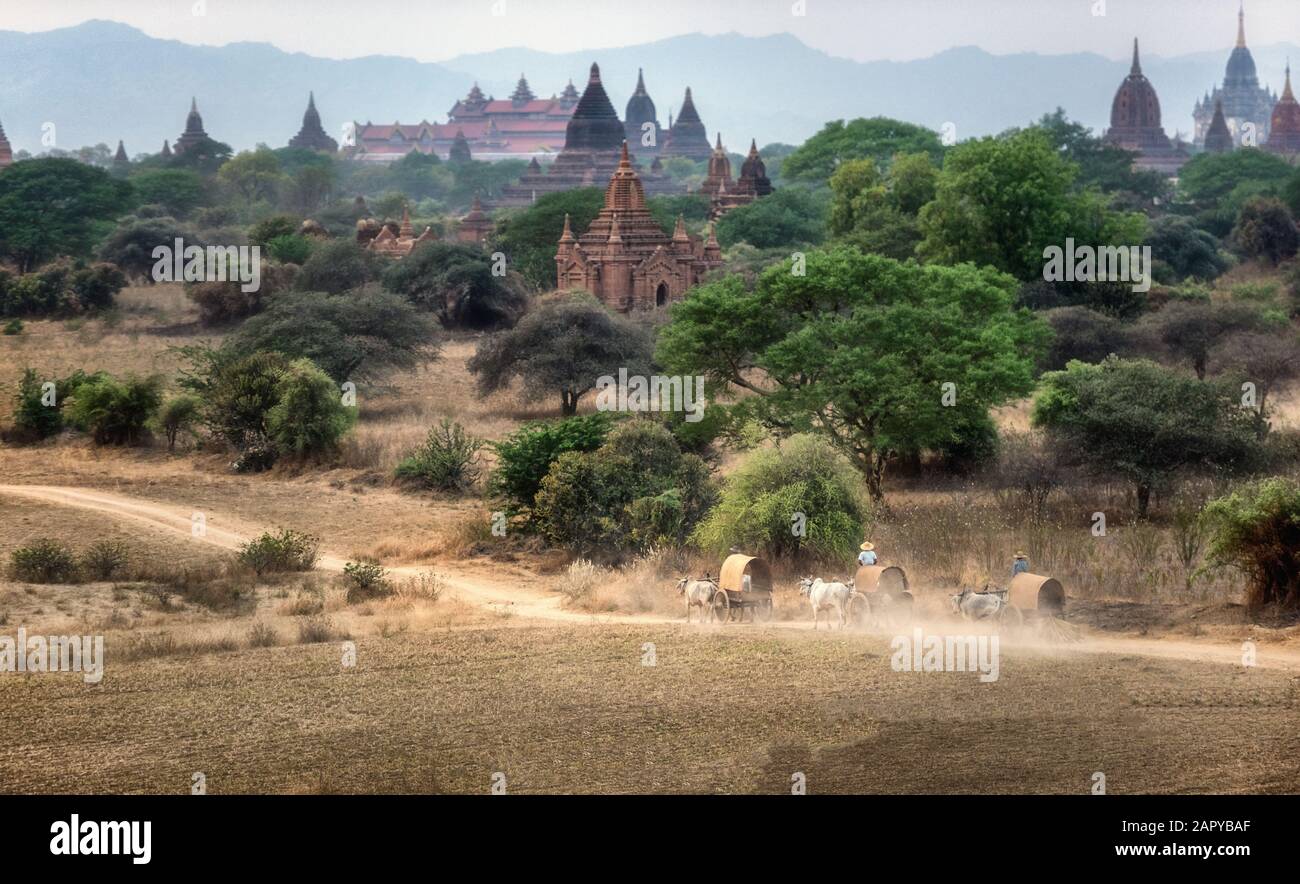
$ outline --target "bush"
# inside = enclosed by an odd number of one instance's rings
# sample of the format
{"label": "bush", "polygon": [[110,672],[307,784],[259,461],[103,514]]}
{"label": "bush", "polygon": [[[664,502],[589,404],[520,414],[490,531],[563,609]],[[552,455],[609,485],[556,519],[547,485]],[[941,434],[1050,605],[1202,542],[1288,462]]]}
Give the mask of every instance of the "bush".
{"label": "bush", "polygon": [[1254,484],[1208,504],[1204,513],[1214,532],[1208,555],[1210,564],[1233,566],[1245,573],[1251,581],[1249,600],[1252,605],[1272,603],[1289,606],[1300,605],[1300,483],[1287,478],[1272,478]]}
{"label": "bush", "polygon": [[259,576],[269,573],[299,572],[312,570],[318,557],[318,537],[289,529],[281,529],[278,533],[265,532],[259,537],[246,543],[240,548],[238,559],[240,563],[250,568]]}
{"label": "bush", "polygon": [[457,243],[434,242],[424,244],[404,259],[391,265],[382,275],[384,289],[405,296],[417,305],[434,312],[444,327],[481,330],[514,325],[527,309],[528,299],[524,285],[516,275],[495,276],[492,257],[479,247]]}
{"label": "bush", "polygon": [[350,582],[347,592],[347,600],[349,604],[388,594],[391,590],[387,580],[387,570],[371,559],[345,563],[343,574]]}
{"label": "bush", "polygon": [[336,294],[359,288],[377,277],[380,266],[378,258],[350,240],[337,240],[324,243],[314,249],[310,257],[304,262],[297,286],[304,291]]}
{"label": "bush", "polygon": [[19,436],[28,439],[45,439],[61,431],[63,425],[62,408],[64,400],[56,385],[53,401],[47,399],[43,382],[33,368],[24,369],[14,400],[13,426]]}
{"label": "bush", "polygon": [[32,583],[70,583],[75,581],[78,575],[77,562],[71,549],[64,543],[50,539],[41,538],[28,545],[14,550],[10,556],[10,574],[16,580]]}
{"label": "bush", "polygon": [[7,336],[21,335],[24,330],[24,323],[19,319],[15,318],[7,322],[3,327],[3,334]]}
{"label": "bush", "polygon": [[325,295],[315,292],[285,292],[275,296],[260,315],[252,318],[227,340],[226,349],[239,356],[261,350],[280,353],[291,359],[308,358],[337,382],[360,381],[392,368],[409,368],[436,354],[436,325],[401,296],[374,291],[342,295]]}
{"label": "bush", "polygon": [[264,260],[260,266],[260,285],[257,290],[245,292],[241,282],[234,280],[193,283],[185,285],[186,294],[198,306],[200,313],[200,323],[204,325],[216,325],[234,321],[258,314],[270,298],[294,286],[298,269],[294,266],[271,264]]}
{"label": "bush", "polygon": [[173,451],[178,437],[182,432],[190,432],[199,419],[202,401],[196,396],[188,394],[181,394],[165,400],[158,411],[156,423],[168,440],[168,451]]}
{"label": "bush", "polygon": [[395,469],[395,476],[400,479],[415,482],[429,489],[443,491],[463,491],[473,485],[479,477],[478,454],[484,445],[484,441],[467,434],[460,424],[445,418],[438,425],[430,430],[424,445],[400,462]]}
{"label": "bush", "polygon": [[571,451],[584,452],[593,451],[602,445],[613,424],[611,417],[605,412],[548,422],[529,423],[493,446],[498,460],[497,467],[489,480],[490,492],[496,500],[504,505],[507,513],[515,515],[531,510],[538,490],[550,467],[561,454]]}
{"label": "bush", "polygon": [[826,442],[811,436],[794,436],[779,448],[754,452],[725,482],[719,503],[696,528],[691,540],[710,553],[724,554],[731,546],[758,551],[769,557],[796,560],[807,558],[841,562],[854,560],[869,515],[860,479],[852,466]]}
{"label": "bush", "polygon": [[107,309],[113,306],[116,297],[127,284],[126,275],[115,265],[101,262],[74,270],[70,277],[69,286],[77,305],[83,310]]}
{"label": "bush", "polygon": [[267,252],[272,258],[281,263],[302,265],[307,262],[313,252],[313,245],[307,238],[297,234],[275,236],[266,245]]}
{"label": "bush", "polygon": [[1263,259],[1274,265],[1281,261],[1295,256],[1300,245],[1300,234],[1286,206],[1279,199],[1268,197],[1256,197],[1243,204],[1232,234],[1234,240],[1243,253],[1249,257]]}
{"label": "bush", "polygon": [[553,543],[582,550],[599,550],[608,556],[616,556],[627,550],[683,542],[714,500],[715,494],[706,464],[696,456],[682,454],[668,429],[651,420],[633,420],[617,426],[598,450],[590,452],[569,451],[559,456],[551,466],[534,500],[533,515],[542,533]]}
{"label": "bush", "polygon": [[356,421],[356,409],[343,405],[341,391],[334,381],[307,359],[297,359],[279,377],[275,391],[276,403],[266,413],[266,424],[269,437],[279,453],[301,456],[335,450],[339,439]]}
{"label": "bush", "polygon": [[159,378],[117,380],[107,375],[99,375],[76,387],[72,394],[70,416],[73,424],[83,431],[91,433],[96,444],[133,445],[140,441],[147,425],[159,408],[161,401],[161,382]]}
{"label": "bush", "polygon": [[109,580],[123,571],[128,563],[129,557],[128,548],[124,542],[112,540],[100,540],[92,544],[81,556],[81,567],[85,574],[96,580]]}
{"label": "bush", "polygon": [[137,217],[127,217],[112,232],[99,248],[97,257],[102,261],[111,262],[132,278],[147,282],[154,282],[153,270],[159,261],[152,253],[160,244],[174,249],[176,239],[182,239],[186,247],[194,246],[205,247],[205,243],[199,240],[192,231],[183,227],[173,217],[161,217],[144,219]]}
{"label": "bush", "polygon": [[300,220],[294,216],[281,214],[269,217],[255,224],[249,229],[248,238],[250,244],[266,247],[274,240],[280,237],[296,235],[300,228]]}

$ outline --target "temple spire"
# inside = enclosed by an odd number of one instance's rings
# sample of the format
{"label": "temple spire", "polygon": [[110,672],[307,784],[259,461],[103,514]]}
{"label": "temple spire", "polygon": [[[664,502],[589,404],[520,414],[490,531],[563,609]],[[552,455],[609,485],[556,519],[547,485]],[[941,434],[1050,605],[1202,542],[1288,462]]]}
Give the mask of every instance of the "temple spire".
{"label": "temple spire", "polygon": [[1138,39],[1136,36],[1134,39],[1132,64],[1131,68],[1130,75],[1135,76],[1141,75],[1141,70],[1139,56],[1139,46]]}
{"label": "temple spire", "polygon": [[1244,25],[1244,0],[1242,0],[1239,9],[1239,23],[1237,40],[1236,45],[1239,48],[1246,48],[1246,43]]}
{"label": "temple spire", "polygon": [[1282,98],[1294,100],[1294,95],[1292,90],[1291,77],[1291,70],[1288,56],[1285,77],[1285,84]]}

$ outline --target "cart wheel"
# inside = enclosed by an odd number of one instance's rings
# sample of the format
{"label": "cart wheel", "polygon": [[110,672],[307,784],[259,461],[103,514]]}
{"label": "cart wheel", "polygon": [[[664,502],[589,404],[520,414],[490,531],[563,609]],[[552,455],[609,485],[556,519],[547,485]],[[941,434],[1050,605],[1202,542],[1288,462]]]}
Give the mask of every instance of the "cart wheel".
{"label": "cart wheel", "polygon": [[774,603],[770,594],[767,599],[757,602],[753,609],[753,616],[755,621],[768,622],[772,620],[774,615]]}
{"label": "cart wheel", "polygon": [[849,619],[850,623],[864,629],[868,628],[871,623],[871,605],[867,596],[858,594],[850,598]]}
{"label": "cart wheel", "polygon": [[713,595],[712,606],[712,610],[714,619],[719,622],[727,622],[730,618],[731,614],[729,598],[725,590],[719,590]]}
{"label": "cart wheel", "polygon": [[888,597],[887,617],[891,625],[896,627],[909,625],[913,619],[914,597],[909,591],[896,592]]}
{"label": "cart wheel", "polygon": [[1024,614],[1020,609],[1014,606],[1009,606],[1003,609],[1001,617],[1001,625],[1003,628],[1018,629],[1024,625]]}

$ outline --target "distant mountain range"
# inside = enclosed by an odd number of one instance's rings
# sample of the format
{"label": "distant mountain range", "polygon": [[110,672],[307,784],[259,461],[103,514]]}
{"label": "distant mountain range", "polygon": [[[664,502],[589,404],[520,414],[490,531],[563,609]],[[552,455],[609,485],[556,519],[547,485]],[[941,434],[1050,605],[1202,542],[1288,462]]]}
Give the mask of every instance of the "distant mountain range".
{"label": "distant mountain range", "polygon": [[[519,48],[462,56],[437,64],[383,55],[337,61],[284,51],[262,42],[206,47],[153,38],[124,24],[95,21],[34,35],[0,30],[0,120],[16,150],[42,151],[42,125],[53,122],[57,146],[68,149],[123,139],[130,154],[154,152],[182,131],[191,96],[196,96],[209,134],[241,150],[261,143],[282,147],[298,129],[309,90],[314,90],[325,125],[336,138],[347,122],[439,121],[476,80],[485,92],[506,98],[522,71],[538,96],[558,93],[571,78],[581,91],[592,60],[600,64],[605,87],[621,114],[641,67],[662,123],[680,106],[685,86],[692,86],[697,107],[711,134],[719,130],[730,149],[741,152],[749,141],[799,143],[833,119],[886,115],[938,129],[951,121],[959,138],[988,134],[1026,123],[1061,105],[1071,117],[1099,130],[1107,124],[1111,99],[1130,65],[1091,53],[1046,56],[1030,53],[996,56],[974,47],[958,47],[919,61],[861,63],[829,56],[788,35],[763,37],[687,35],[635,46],[558,55]],[[1163,58],[1144,55],[1142,67],[1159,92],[1166,130],[1190,132],[1192,104],[1222,78],[1231,44],[1227,33],[1222,51]],[[1286,57],[1300,53],[1291,43],[1252,46],[1262,81],[1280,94]]]}

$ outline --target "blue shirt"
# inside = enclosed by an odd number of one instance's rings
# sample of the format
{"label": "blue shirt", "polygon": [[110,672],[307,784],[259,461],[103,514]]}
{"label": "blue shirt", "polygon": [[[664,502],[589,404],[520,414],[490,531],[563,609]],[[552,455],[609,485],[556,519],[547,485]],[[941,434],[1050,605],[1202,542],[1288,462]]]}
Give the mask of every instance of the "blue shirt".
{"label": "blue shirt", "polygon": [[877,558],[874,551],[864,551],[859,554],[858,561],[861,566],[874,565],[877,563]]}
{"label": "blue shirt", "polygon": [[1013,562],[1012,573],[1013,577],[1021,573],[1028,572],[1029,568],[1029,565],[1027,561],[1022,559],[1018,559]]}

